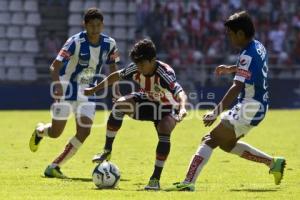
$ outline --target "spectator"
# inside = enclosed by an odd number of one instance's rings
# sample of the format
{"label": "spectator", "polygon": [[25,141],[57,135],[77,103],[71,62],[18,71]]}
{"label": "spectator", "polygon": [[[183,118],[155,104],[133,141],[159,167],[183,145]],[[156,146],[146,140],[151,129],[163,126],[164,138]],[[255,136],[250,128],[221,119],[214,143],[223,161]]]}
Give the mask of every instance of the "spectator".
{"label": "spectator", "polygon": [[161,50],[161,43],[162,35],[164,28],[164,16],[161,9],[161,5],[160,3],[156,3],[153,11],[151,11],[147,19],[147,25],[146,29],[148,34],[154,43],[156,47],[157,52],[159,53]]}

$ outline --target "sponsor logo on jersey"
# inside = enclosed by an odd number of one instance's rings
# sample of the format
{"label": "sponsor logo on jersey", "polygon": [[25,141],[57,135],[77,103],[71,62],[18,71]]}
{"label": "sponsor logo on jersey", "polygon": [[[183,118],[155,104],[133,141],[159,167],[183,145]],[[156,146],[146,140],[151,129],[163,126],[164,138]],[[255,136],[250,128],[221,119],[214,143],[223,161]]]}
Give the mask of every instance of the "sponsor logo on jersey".
{"label": "sponsor logo on jersey", "polygon": [[251,77],[251,72],[243,69],[238,68],[240,69],[237,69],[236,75],[246,78],[248,81]]}
{"label": "sponsor logo on jersey", "polygon": [[64,58],[64,59],[69,60],[69,59],[71,55],[71,53],[64,49],[62,49],[61,51],[60,49],[59,55]]}

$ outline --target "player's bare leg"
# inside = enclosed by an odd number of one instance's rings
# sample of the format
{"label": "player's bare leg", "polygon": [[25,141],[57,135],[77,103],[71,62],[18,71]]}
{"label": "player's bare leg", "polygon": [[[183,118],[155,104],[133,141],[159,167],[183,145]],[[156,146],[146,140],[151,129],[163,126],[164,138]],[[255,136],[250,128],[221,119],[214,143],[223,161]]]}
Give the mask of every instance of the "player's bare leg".
{"label": "player's bare leg", "polygon": [[159,182],[163,168],[169,154],[171,146],[170,140],[170,136],[172,132],[176,125],[176,120],[171,116],[169,115],[164,117],[156,124],[156,128],[158,135],[159,140],[157,145],[156,152],[156,159],[153,173],[151,177],[147,186],[145,186],[145,190],[160,190],[160,186]]}
{"label": "player's bare leg", "polygon": [[78,150],[89,135],[93,121],[89,118],[85,116],[81,116],[81,117],[76,118],[76,133],[74,137],[72,137],[66,145],[64,149],[59,155],[46,169],[44,173],[46,177],[66,178],[66,176],[60,171],[60,167],[75,155]]}
{"label": "player's bare leg", "polygon": [[60,136],[62,133],[65,127],[67,120],[58,120],[52,119],[52,123],[48,123],[46,124],[42,123],[38,123],[31,136],[29,144],[30,149],[32,152],[36,152],[40,143],[44,136],[45,137],[56,138]]}
{"label": "player's bare leg", "polygon": [[[194,185],[202,169],[209,159],[212,152],[214,148],[218,146],[223,150],[229,153],[235,154],[241,157],[251,161],[262,163],[269,167],[271,172],[275,165],[275,159],[269,155],[243,142],[237,141],[241,138],[236,138],[236,135],[234,129],[228,127],[221,123],[219,123],[210,133],[210,134],[205,136],[202,143],[199,147],[196,153],[193,157],[190,163],[189,168],[185,180],[181,183],[176,183],[174,187],[167,190],[174,190],[181,191],[183,190],[194,191]],[[284,165],[286,160],[282,161],[278,157],[277,160],[279,159],[276,169],[276,175],[274,175],[275,181],[280,183],[279,179],[281,180],[283,173]],[[281,176],[278,174],[281,173]],[[281,163],[284,162],[284,164]]]}
{"label": "player's bare leg", "polygon": [[115,102],[112,111],[107,122],[106,137],[105,145],[102,153],[97,154],[93,157],[92,161],[96,163],[100,163],[104,161],[105,160],[110,160],[111,156],[112,148],[113,143],[119,129],[121,128],[123,120],[124,115],[126,114],[130,116],[134,113],[134,107],[135,103],[133,95],[129,95],[121,97]]}

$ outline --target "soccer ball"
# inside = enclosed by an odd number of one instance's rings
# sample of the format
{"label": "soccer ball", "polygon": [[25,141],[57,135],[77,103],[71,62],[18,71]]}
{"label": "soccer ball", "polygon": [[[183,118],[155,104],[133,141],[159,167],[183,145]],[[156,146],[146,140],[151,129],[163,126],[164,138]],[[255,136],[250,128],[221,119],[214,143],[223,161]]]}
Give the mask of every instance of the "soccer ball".
{"label": "soccer ball", "polygon": [[114,188],[118,185],[120,178],[120,172],[117,166],[114,164],[110,162],[104,162],[102,163],[97,165],[94,170],[92,174],[92,177],[93,181],[97,187],[101,189],[108,188]]}

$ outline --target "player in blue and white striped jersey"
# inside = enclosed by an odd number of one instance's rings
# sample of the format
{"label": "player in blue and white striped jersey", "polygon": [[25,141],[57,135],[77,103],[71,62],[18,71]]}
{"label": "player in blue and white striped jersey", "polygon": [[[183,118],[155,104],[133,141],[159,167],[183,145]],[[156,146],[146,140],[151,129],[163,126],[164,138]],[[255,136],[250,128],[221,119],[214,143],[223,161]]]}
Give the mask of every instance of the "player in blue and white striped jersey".
{"label": "player in blue and white striped jersey", "polygon": [[[230,42],[235,46],[241,49],[237,65],[233,66],[221,65],[216,68],[216,73],[219,75],[229,73],[235,73],[233,84],[216,108],[211,112],[204,115],[203,120],[205,126],[211,126],[215,121],[218,116],[222,113],[221,118],[221,122],[207,135],[203,137],[202,142],[196,152],[191,161],[184,181],[176,184],[167,190],[179,191],[186,190],[193,191],[196,180],[204,166],[208,161],[214,149],[219,147],[226,152],[234,154],[251,161],[265,164],[268,168],[270,173],[274,175],[275,185],[280,184],[282,178],[285,165],[285,159],[281,157],[274,157],[244,142],[238,140],[246,135],[252,128],[256,126],[264,119],[268,106],[268,93],[267,76],[268,72],[267,61],[267,53],[265,47],[258,41],[254,39],[255,30],[251,18],[246,11],[233,14],[229,17],[225,23]],[[231,109],[223,113],[222,112],[229,108],[237,97],[239,102]]]}
{"label": "player in blue and white striped jersey", "polygon": [[[39,123],[34,131],[29,144],[32,152],[37,151],[39,143],[43,137],[57,138],[62,134],[69,115],[72,110],[76,118],[76,135],[70,139],[64,150],[46,169],[44,173],[46,177],[52,177],[63,178],[65,177],[60,170],[61,165],[63,164],[75,154],[90,133],[90,129],[93,122],[95,111],[95,102],[86,97],[82,93],[85,88],[95,85],[100,78],[103,64],[110,65],[110,71],[113,72],[117,70],[116,64],[119,60],[118,50],[114,39],[101,33],[103,29],[103,14],[96,8],[89,8],[84,15],[84,25],[85,31],[79,33],[69,38],[64,45],[53,62],[50,68],[54,89],[53,94],[55,101],[51,108],[52,114],[52,123],[45,124]],[[118,87],[116,93],[119,94]]]}

